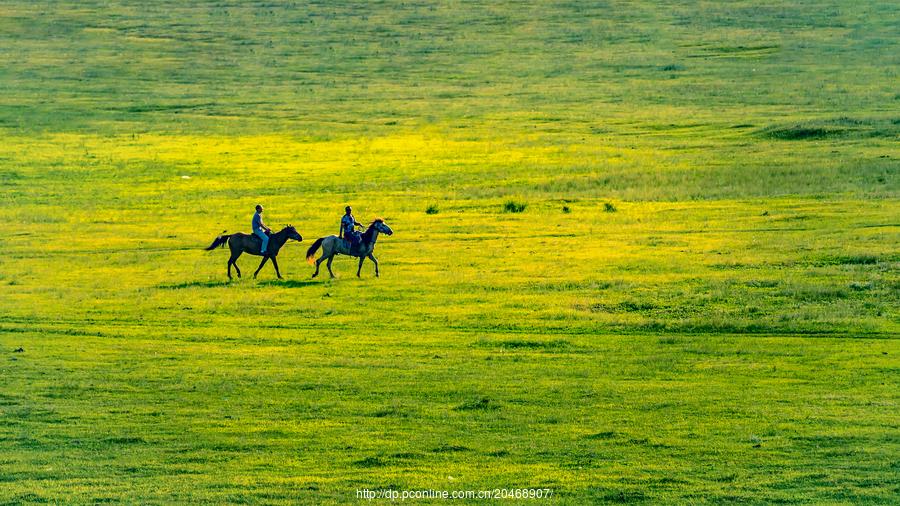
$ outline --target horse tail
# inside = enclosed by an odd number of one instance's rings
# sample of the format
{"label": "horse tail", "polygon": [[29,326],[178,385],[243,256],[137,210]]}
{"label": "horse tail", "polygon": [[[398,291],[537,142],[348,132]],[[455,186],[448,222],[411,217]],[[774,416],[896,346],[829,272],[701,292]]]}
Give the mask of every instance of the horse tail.
{"label": "horse tail", "polygon": [[306,256],[308,263],[312,264],[314,260],[315,253],[320,246],[323,242],[325,238],[319,238],[313,243],[307,251],[307,256]]}
{"label": "horse tail", "polygon": [[206,251],[208,251],[218,248],[216,247],[224,246],[232,235],[230,234],[224,234],[224,231],[223,234],[218,236],[211,244],[211,245],[205,248]]}

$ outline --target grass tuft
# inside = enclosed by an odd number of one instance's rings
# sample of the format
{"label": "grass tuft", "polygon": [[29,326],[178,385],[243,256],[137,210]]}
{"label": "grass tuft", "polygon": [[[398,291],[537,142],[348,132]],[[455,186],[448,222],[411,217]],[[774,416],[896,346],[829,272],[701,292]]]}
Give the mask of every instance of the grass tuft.
{"label": "grass tuft", "polygon": [[481,398],[470,400],[454,408],[454,410],[459,411],[484,410],[494,410],[499,409],[500,405],[486,397],[481,397]]}
{"label": "grass tuft", "polygon": [[524,212],[528,204],[510,200],[505,203],[503,207],[503,211],[507,213],[519,213]]}

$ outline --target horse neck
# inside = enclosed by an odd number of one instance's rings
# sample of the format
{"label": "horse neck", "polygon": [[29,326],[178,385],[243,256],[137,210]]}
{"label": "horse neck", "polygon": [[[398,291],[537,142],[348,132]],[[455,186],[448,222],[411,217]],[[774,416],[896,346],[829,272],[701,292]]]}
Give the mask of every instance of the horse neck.
{"label": "horse neck", "polygon": [[378,229],[373,225],[364,233],[363,242],[370,244],[375,244],[379,233]]}
{"label": "horse neck", "polygon": [[280,248],[287,240],[287,228],[286,228],[270,236],[270,243]]}

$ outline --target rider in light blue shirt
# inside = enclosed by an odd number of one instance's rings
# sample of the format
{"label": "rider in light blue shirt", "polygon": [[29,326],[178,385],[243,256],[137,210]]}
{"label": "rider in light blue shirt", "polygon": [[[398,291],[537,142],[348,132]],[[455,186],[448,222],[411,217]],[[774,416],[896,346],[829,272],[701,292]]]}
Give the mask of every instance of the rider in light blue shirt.
{"label": "rider in light blue shirt", "polygon": [[345,214],[342,218],[339,236],[350,242],[351,247],[360,242],[360,235],[354,227],[363,225],[356,221],[352,214],[352,210],[350,206],[345,207]]}
{"label": "rider in light blue shirt", "polygon": [[269,240],[267,233],[271,233],[271,229],[264,224],[262,220],[263,206],[259,205],[256,205],[256,212],[253,217],[252,222],[252,227],[253,233],[259,237],[262,241],[261,250],[261,254],[265,254]]}

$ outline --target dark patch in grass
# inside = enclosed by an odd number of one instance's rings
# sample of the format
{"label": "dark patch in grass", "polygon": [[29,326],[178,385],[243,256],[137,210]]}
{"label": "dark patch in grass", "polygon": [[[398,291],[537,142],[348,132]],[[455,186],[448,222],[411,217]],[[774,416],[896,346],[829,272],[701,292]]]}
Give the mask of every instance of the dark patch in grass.
{"label": "dark patch in grass", "polygon": [[[655,448],[660,449],[671,448],[671,446],[666,444],[652,442],[646,438],[633,438],[628,440],[628,443],[633,445],[640,446],[644,446],[650,448]],[[651,410],[656,411],[658,408],[655,407]]]}
{"label": "dark patch in grass", "polygon": [[[768,325],[757,323],[747,323],[703,320],[665,321],[654,320],[641,324],[630,326],[631,329],[644,332],[662,332],[698,334],[713,333],[727,333],[736,334],[777,332],[786,330],[782,327],[775,325]],[[798,332],[795,328],[791,332]]]}
{"label": "dark patch in grass", "polygon": [[727,270],[750,269],[755,268],[756,266],[749,264],[742,263],[738,262],[727,262],[723,263],[718,263],[710,264],[708,268],[719,270]]}
{"label": "dark patch in grass", "polygon": [[564,468],[571,469],[583,469],[587,468],[596,467],[595,460],[588,456],[579,456],[572,460],[567,462],[561,463],[560,466]]}
{"label": "dark patch in grass", "polygon": [[50,503],[49,499],[33,493],[26,493],[15,496],[9,504],[16,504],[39,503]]}
{"label": "dark patch in grass", "polygon": [[661,338],[656,342],[659,344],[666,345],[670,345],[677,344],[678,342],[677,338],[671,337],[664,337],[666,338]]}
{"label": "dark patch in grass", "polygon": [[393,459],[419,459],[422,455],[417,453],[409,452],[399,452],[391,455],[390,457]]}
{"label": "dark patch in grass", "polygon": [[380,418],[392,416],[404,416],[403,412],[402,412],[396,408],[390,407],[391,408],[386,408],[373,412],[370,416],[377,418]]}
{"label": "dark patch in grass", "polygon": [[[551,282],[541,283],[535,282],[524,285],[525,288],[538,293],[550,291],[568,292],[578,290],[605,290],[614,286],[614,282],[604,281],[560,281],[556,282]],[[517,287],[515,290],[522,289]]]}
{"label": "dark patch in grass", "polygon": [[436,204],[431,204],[426,208],[425,213],[429,215],[439,214],[439,209]]}
{"label": "dark patch in grass", "polygon": [[894,137],[898,134],[898,130],[894,124],[879,120],[862,120],[843,117],[829,120],[818,120],[786,125],[775,125],[764,128],[758,132],[764,137],[779,140],[793,141],[812,140],[820,140],[834,138],[857,137]]}
{"label": "dark patch in grass", "polygon": [[759,288],[773,288],[778,286],[780,282],[773,280],[750,280],[745,283],[746,287]]}
{"label": "dark patch in grass", "polygon": [[675,478],[668,476],[667,476],[652,480],[654,483],[660,485],[671,485],[684,484],[688,483],[686,480]]}
{"label": "dark patch in grass", "polygon": [[211,462],[220,462],[224,460],[223,458],[197,455],[193,455],[185,457],[172,460],[172,463],[181,464],[207,464]]}
{"label": "dark patch in grass", "polygon": [[592,304],[590,307],[590,312],[605,312],[609,313],[622,312],[644,312],[656,309],[659,307],[652,303],[643,301],[624,301],[614,305],[599,303]]}
{"label": "dark patch in grass", "polygon": [[378,457],[366,457],[366,458],[353,462],[352,464],[357,467],[369,468],[378,467],[383,467],[389,464],[386,461]]}
{"label": "dark patch in grass", "polygon": [[631,489],[617,490],[600,489],[595,491],[594,498],[601,502],[624,504],[630,503],[643,502],[647,500],[647,497],[645,493],[639,490],[629,490]]}
{"label": "dark patch in grass", "polygon": [[486,397],[481,397],[481,398],[470,400],[454,408],[454,410],[459,411],[484,410],[494,410],[499,409],[500,405]]}
{"label": "dark patch in grass", "polygon": [[585,436],[585,439],[598,440],[602,440],[611,439],[616,437],[616,433],[613,431],[602,431],[596,433]]}
{"label": "dark patch in grass", "polygon": [[142,444],[147,442],[143,438],[139,437],[114,437],[104,439],[104,442],[112,444]]}
{"label": "dark patch in grass", "polygon": [[441,444],[437,447],[431,450],[434,453],[450,453],[463,452],[470,451],[470,448],[460,445]]}
{"label": "dark patch in grass", "polygon": [[219,105],[213,102],[208,103],[188,104],[143,104],[124,107],[112,107],[108,110],[118,110],[129,113],[163,112],[181,111],[186,110],[208,107]]}
{"label": "dark patch in grass", "polygon": [[486,455],[493,457],[505,457],[510,455],[510,453],[506,450],[498,450],[486,453]]}
{"label": "dark patch in grass", "polygon": [[661,67],[660,66],[660,70],[667,72],[681,71],[685,70],[685,67],[681,65],[677,64],[669,64]]}
{"label": "dark patch in grass", "polygon": [[792,126],[772,128],[766,131],[765,135],[771,138],[782,140],[799,140],[822,139],[830,137],[838,137],[843,135],[847,131],[844,129],[836,128],[814,127],[810,127],[799,125]]}
{"label": "dark patch in grass", "polygon": [[59,416],[55,411],[45,409],[26,407],[24,407],[14,414],[14,416],[23,421],[36,422],[47,424],[62,424],[67,423],[67,420]]}
{"label": "dark patch in grass", "polygon": [[604,212],[611,212],[609,213],[617,212],[617,209],[615,205],[609,202],[605,202],[604,205]]}
{"label": "dark patch in grass", "polygon": [[13,171],[0,171],[0,182],[5,183],[9,183],[20,180],[24,178],[20,173]]}
{"label": "dark patch in grass", "polygon": [[527,207],[527,204],[514,201],[510,200],[505,203],[503,207],[503,211],[507,213],[519,213],[524,212]]}
{"label": "dark patch in grass", "polygon": [[631,312],[635,312],[648,311],[656,308],[657,306],[649,302],[643,301],[623,301],[616,306],[620,311]]}
{"label": "dark patch in grass", "polygon": [[481,340],[476,343],[483,347],[504,348],[515,349],[530,349],[557,350],[570,347],[570,343],[563,339],[557,339],[545,341],[515,339],[517,340],[501,340],[495,341]]}
{"label": "dark patch in grass", "polygon": [[829,257],[825,259],[827,263],[840,265],[871,265],[879,263],[880,260],[878,256],[869,254],[856,254],[854,255],[848,255]]}
{"label": "dark patch in grass", "polygon": [[817,286],[815,287],[801,287],[783,290],[778,292],[777,295],[791,298],[795,300],[806,302],[820,302],[847,298],[849,293],[844,287]]}
{"label": "dark patch in grass", "polygon": [[702,55],[691,55],[691,57],[712,56],[732,56],[736,57],[755,56],[760,56],[777,51],[781,47],[778,45],[759,45],[749,46],[739,45],[737,46],[718,46],[703,48],[708,54]]}

